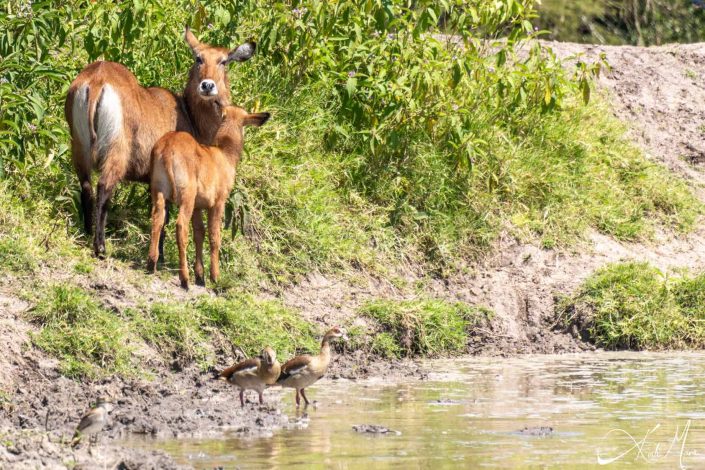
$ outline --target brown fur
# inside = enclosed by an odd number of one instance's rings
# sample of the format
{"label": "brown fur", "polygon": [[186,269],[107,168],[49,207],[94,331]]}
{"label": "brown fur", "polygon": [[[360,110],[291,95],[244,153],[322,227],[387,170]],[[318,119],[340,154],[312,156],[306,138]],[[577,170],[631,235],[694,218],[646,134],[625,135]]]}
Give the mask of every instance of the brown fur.
{"label": "brown fur", "polygon": [[[195,60],[182,96],[177,95],[165,89],[156,87],[146,88],[141,86],[134,75],[121,64],[101,61],[93,63],[84,68],[70,85],[65,105],[65,115],[72,135],[72,160],[81,185],[85,231],[90,234],[92,229],[94,199],[90,176],[95,169],[101,173],[97,188],[96,230],[94,244],[95,255],[103,256],[105,252],[104,234],[108,203],[116,184],[123,180],[145,182],[150,181],[150,153],[155,142],[167,132],[177,130],[190,133],[201,143],[210,144],[220,123],[220,111],[214,100],[230,104],[230,88],[227,75],[227,63],[248,60],[254,52],[255,43],[246,43],[234,50],[202,44],[186,27],[185,39],[193,51]],[[98,113],[107,85],[118,97],[121,113],[115,135],[99,148],[96,143],[107,137],[98,135]],[[87,96],[86,116],[73,116],[74,105],[84,89]],[[81,140],[81,132],[75,119],[87,119],[90,142],[90,151]],[[207,97],[199,91],[205,80],[212,80],[217,88],[217,95]]]}
{"label": "brown fur", "polygon": [[167,200],[176,203],[179,207],[176,229],[176,237],[179,253],[179,276],[182,287],[188,288],[189,276],[186,255],[189,221],[193,223],[196,253],[195,274],[197,284],[205,286],[202,252],[205,230],[201,211],[207,210],[210,251],[210,278],[215,283],[219,276],[219,252],[221,240],[221,226],[225,203],[233,186],[237,167],[242,153],[244,127],[248,125],[261,126],[269,117],[268,113],[250,114],[234,105],[223,108],[222,123],[215,136],[214,146],[206,146],[198,143],[190,134],[182,132],[171,132],[162,137],[155,145],[152,154],[151,190],[153,202],[151,239],[147,269],[156,272],[159,236],[164,223],[164,208]]}

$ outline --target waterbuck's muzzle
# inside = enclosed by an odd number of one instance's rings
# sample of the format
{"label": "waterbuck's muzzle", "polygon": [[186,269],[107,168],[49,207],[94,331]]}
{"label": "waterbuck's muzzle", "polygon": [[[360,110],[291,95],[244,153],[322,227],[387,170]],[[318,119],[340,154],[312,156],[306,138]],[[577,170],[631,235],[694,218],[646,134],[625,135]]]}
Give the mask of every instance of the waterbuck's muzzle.
{"label": "waterbuck's muzzle", "polygon": [[206,97],[210,97],[217,96],[218,92],[216,84],[213,80],[209,79],[203,79],[200,83],[198,90],[200,95]]}

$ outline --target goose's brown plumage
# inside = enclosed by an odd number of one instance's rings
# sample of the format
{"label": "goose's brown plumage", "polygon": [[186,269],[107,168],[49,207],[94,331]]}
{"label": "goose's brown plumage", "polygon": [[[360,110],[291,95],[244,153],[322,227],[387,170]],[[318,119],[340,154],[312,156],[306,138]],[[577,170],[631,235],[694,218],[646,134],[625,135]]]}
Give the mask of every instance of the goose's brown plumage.
{"label": "goose's brown plumage", "polygon": [[293,358],[288,361],[282,366],[280,376],[276,383],[285,387],[294,388],[296,391],[296,400],[297,408],[300,404],[300,396],[303,396],[306,406],[310,403],[306,396],[304,389],[316,382],[325,375],[330,363],[331,357],[330,341],[334,339],[341,338],[347,340],[347,337],[339,327],[334,327],[326,333],[322,341],[320,351],[318,355],[301,355]]}
{"label": "goose's brown plumage", "polygon": [[89,436],[90,439],[98,434],[104,427],[108,420],[109,407],[110,403],[107,399],[101,397],[97,401],[96,406],[83,415],[76,429],[71,443],[73,447],[77,446],[80,442],[83,436]]}
{"label": "goose's brown plumage", "polygon": [[276,353],[272,348],[266,347],[262,352],[260,356],[242,361],[224,370],[220,374],[221,378],[240,388],[240,395],[241,406],[244,406],[244,392],[249,389],[258,391],[260,405],[263,403],[263,392],[266,386],[274,384],[279,376],[281,368],[279,363],[276,359]]}

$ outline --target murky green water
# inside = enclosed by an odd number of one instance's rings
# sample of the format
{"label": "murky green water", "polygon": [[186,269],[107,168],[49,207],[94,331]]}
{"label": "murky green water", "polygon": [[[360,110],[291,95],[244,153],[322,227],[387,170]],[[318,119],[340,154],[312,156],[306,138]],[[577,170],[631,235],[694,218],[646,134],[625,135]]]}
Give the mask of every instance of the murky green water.
{"label": "murky green water", "polygon": [[[308,428],[284,430],[269,438],[205,440],[145,441],[138,445],[164,449],[181,462],[200,468],[226,467],[256,468],[280,466],[307,468],[465,468],[488,467],[511,468],[575,468],[596,467],[614,460],[610,468],[678,468],[680,466],[705,469],[705,353],[603,353],[565,356],[537,356],[509,359],[472,359],[434,363],[439,372],[431,374],[427,380],[401,383],[326,381],[310,389],[309,397],[321,403],[317,409],[308,408]],[[353,432],[353,424],[379,424],[398,431],[401,435],[370,435]],[[535,426],[553,427],[553,433],[544,437],[529,436],[516,431]],[[293,394],[284,393],[283,412],[294,416]]]}

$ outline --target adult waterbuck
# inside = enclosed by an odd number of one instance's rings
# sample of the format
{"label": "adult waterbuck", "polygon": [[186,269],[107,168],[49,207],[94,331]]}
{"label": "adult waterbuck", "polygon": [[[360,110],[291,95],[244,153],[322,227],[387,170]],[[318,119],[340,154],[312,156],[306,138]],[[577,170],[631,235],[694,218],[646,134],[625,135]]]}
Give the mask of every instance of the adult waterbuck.
{"label": "adult waterbuck", "polygon": [[[220,107],[215,102],[230,104],[230,89],[227,74],[227,65],[233,61],[242,62],[251,58],[255,51],[255,43],[247,42],[232,50],[201,43],[187,27],[184,38],[193,52],[194,60],[183,94],[179,95],[159,87],[142,87],[132,73],[120,63],[97,61],[84,68],[70,85],[65,105],[65,115],[71,131],[72,160],[81,185],[81,202],[86,233],[90,234],[94,220],[96,225],[94,248],[96,256],[103,257],[105,253],[105,228],[108,204],[116,184],[123,180],[142,182],[150,182],[150,155],[154,143],[167,132],[177,130],[191,133],[199,143],[210,144],[221,123]],[[100,172],[95,201],[91,182],[91,176],[94,169]],[[96,211],[94,219],[94,206],[96,201]]]}

